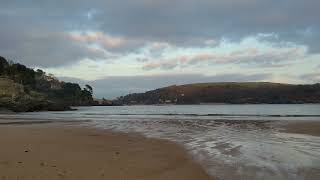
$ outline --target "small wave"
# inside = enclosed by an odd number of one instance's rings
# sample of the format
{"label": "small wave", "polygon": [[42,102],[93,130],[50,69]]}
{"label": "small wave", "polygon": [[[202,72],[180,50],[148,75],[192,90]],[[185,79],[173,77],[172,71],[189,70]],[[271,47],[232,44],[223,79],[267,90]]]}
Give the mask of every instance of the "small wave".
{"label": "small wave", "polygon": [[197,116],[204,117],[202,116],[223,117],[264,117],[320,117],[320,115],[294,115],[296,114],[289,115],[291,114],[277,115],[259,114],[192,114],[174,113],[166,113],[160,114],[162,113],[154,114],[147,114],[149,113],[143,114],[125,113],[84,113],[84,115],[91,115],[98,116],[96,115],[103,116],[113,116],[111,115],[120,116]]}

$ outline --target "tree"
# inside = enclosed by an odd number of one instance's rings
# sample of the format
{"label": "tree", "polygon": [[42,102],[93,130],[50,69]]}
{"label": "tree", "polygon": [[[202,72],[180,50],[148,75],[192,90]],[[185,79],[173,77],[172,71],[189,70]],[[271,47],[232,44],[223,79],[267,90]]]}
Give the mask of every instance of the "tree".
{"label": "tree", "polygon": [[9,64],[6,59],[0,56],[0,75],[4,75],[5,73],[6,68],[10,65]]}
{"label": "tree", "polygon": [[24,85],[33,86],[35,85],[35,73],[33,69],[28,68],[21,64],[18,63],[10,65],[6,68],[6,75],[7,75],[13,80],[16,82]]}
{"label": "tree", "polygon": [[38,70],[37,68],[36,73],[38,76],[42,76],[46,74],[43,70],[39,69]]}
{"label": "tree", "polygon": [[85,90],[89,91],[92,96],[93,93],[93,89],[90,85],[86,84],[85,86]]}

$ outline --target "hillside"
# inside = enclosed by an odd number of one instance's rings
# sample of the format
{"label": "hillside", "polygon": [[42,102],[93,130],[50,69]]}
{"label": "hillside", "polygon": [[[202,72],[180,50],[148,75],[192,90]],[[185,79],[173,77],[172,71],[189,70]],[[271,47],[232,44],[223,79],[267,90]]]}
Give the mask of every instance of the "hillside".
{"label": "hillside", "polygon": [[121,97],[116,100],[117,103],[126,104],[189,104],[212,103],[246,104],[247,103],[252,104],[267,103],[265,104],[306,103],[320,103],[320,84],[308,85],[297,85],[261,82],[246,82],[244,83],[230,82],[224,83],[209,83],[191,84],[176,86],[176,85],[158,89],[142,93],[131,94]]}
{"label": "hillside", "polygon": [[52,75],[46,73],[40,69],[34,70],[18,63],[9,62],[4,58],[0,56],[0,108],[7,109],[18,112],[27,111],[57,110],[68,110],[70,106],[93,105],[94,103],[92,95],[92,89],[88,84],[83,90],[78,84],[60,81]]}
{"label": "hillside", "polygon": [[0,77],[0,96],[10,96],[14,94],[16,94],[18,95],[24,92],[23,86],[17,83],[13,83],[15,82],[13,80],[2,77]]}

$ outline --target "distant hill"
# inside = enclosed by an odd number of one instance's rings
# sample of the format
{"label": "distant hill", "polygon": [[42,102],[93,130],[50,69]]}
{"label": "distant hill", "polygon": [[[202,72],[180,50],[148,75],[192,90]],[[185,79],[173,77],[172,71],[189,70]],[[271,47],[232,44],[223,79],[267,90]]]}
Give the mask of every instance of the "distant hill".
{"label": "distant hill", "polygon": [[130,94],[125,96],[119,97],[116,101],[116,103],[127,104],[190,104],[213,103],[245,104],[247,103],[252,104],[260,104],[264,103],[268,104],[303,103],[320,103],[320,84],[306,85],[298,85],[262,82],[226,82],[222,83],[207,83],[191,84],[176,86],[176,85],[141,93]]}
{"label": "distant hill", "polygon": [[92,87],[88,85],[83,89],[77,84],[68,82],[60,81],[52,75],[46,73],[40,69],[34,70],[18,63],[11,62],[0,56],[0,108],[19,112],[24,111],[58,110],[65,110],[70,109],[69,106],[93,105],[95,103],[92,96]]}

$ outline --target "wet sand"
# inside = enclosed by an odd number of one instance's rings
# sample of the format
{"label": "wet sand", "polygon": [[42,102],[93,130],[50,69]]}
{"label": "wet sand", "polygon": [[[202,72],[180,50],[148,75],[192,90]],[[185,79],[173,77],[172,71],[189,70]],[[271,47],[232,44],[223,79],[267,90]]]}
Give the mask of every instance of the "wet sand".
{"label": "wet sand", "polygon": [[282,126],[283,130],[281,131],[288,133],[304,134],[309,135],[316,136],[320,136],[320,121],[288,121],[288,122],[283,124]]}
{"label": "wet sand", "polygon": [[87,180],[107,179],[118,180],[205,180],[213,179],[197,164],[193,162],[183,148],[169,141],[146,138],[135,134],[124,134],[77,127],[48,124],[27,125],[16,124],[12,125],[0,125],[0,180],[16,179],[23,180],[52,180],[50,179]]}

